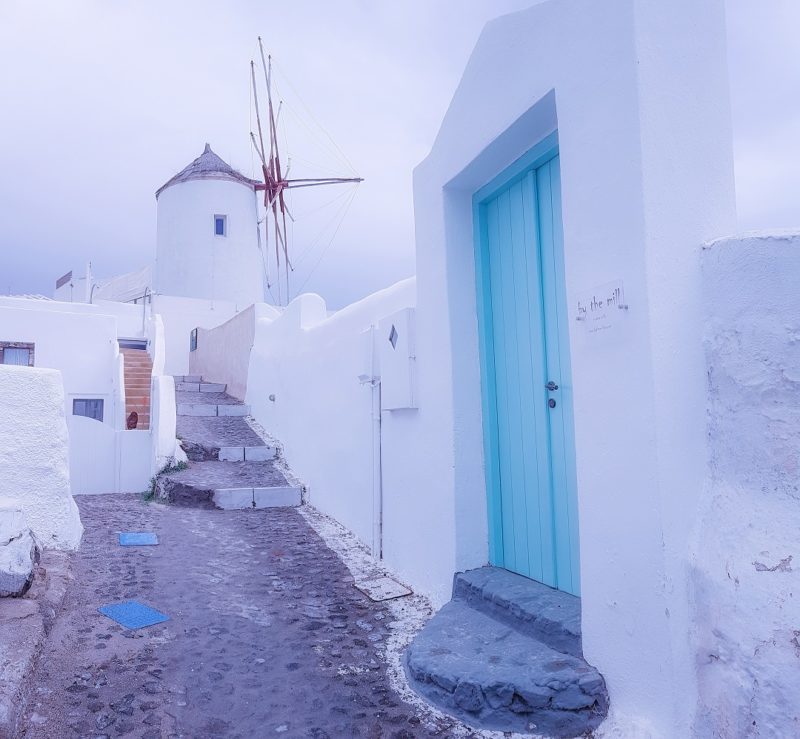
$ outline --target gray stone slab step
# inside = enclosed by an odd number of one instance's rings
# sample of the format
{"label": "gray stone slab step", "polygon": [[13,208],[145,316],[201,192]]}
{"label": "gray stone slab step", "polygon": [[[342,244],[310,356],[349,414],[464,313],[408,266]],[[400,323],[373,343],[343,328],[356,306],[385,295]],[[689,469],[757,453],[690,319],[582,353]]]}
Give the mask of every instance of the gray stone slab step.
{"label": "gray stone slab step", "polygon": [[218,459],[221,461],[253,461],[262,462],[275,458],[276,454],[276,450],[274,446],[261,445],[263,446],[245,447],[221,447],[218,452]]}
{"label": "gray stone slab step", "polygon": [[224,461],[264,461],[275,457],[276,451],[275,446],[266,444],[256,432],[252,429],[244,418],[227,416],[217,417],[204,417],[180,415],[177,420],[177,434],[189,459],[195,461],[203,461],[217,459]]}
{"label": "gray stone slab step", "polygon": [[301,505],[301,489],[297,487],[288,486],[245,488],[225,488],[215,490],[212,497],[215,507],[226,510],[234,509],[253,508],[294,507]]}
{"label": "gray stone slab step", "polygon": [[463,600],[453,600],[442,608],[415,638],[405,654],[406,670],[414,689],[439,707],[476,727],[507,731],[530,732],[559,737],[577,737],[599,726],[607,713],[608,701],[604,680],[597,670],[578,657],[560,652],[474,608]]}
{"label": "gray stone slab step", "polygon": [[454,575],[453,598],[464,601],[474,608],[514,628],[522,633],[538,639],[552,648],[582,658],[580,598],[503,569],[494,567],[483,567]]}
{"label": "gray stone slab step", "polygon": [[[159,476],[156,483],[156,494],[159,499],[178,505],[206,508],[224,507],[267,507],[273,505],[300,505],[301,488],[290,485],[281,471],[276,468],[272,462],[243,462],[203,461],[189,463],[188,469]],[[241,502],[246,499],[249,494],[249,506]],[[246,491],[225,494],[220,491]],[[226,505],[218,505],[217,500]]]}

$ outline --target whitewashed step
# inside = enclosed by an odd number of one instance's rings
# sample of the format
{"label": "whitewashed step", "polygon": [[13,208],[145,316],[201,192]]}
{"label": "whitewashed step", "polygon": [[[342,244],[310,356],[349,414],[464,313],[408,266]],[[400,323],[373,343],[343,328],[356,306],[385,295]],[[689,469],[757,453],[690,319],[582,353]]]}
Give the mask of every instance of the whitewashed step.
{"label": "whitewashed step", "polygon": [[285,486],[283,487],[239,488],[226,488],[214,490],[212,498],[214,505],[218,508],[225,510],[252,508],[295,507],[301,505],[301,489],[297,487]]}
{"label": "whitewashed step", "polygon": [[250,406],[238,404],[221,404],[177,403],[177,415],[213,417],[216,416],[246,416],[250,415]]}
{"label": "whitewashed step", "polygon": [[275,458],[276,451],[273,446],[264,445],[247,447],[241,446],[234,446],[220,447],[218,457],[219,461],[268,461]]}
{"label": "whitewashed step", "polygon": [[185,375],[181,376],[175,376],[174,379],[176,384],[181,382],[190,383],[198,383],[202,382],[202,376],[198,375]]}

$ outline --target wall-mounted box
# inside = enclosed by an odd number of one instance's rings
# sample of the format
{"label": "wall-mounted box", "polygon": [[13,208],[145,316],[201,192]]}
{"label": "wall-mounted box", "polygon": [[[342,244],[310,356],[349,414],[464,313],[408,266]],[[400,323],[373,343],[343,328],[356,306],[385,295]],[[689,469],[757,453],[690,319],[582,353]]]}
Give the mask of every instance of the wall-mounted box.
{"label": "wall-mounted box", "polygon": [[378,326],[376,338],[380,365],[381,387],[381,407],[384,411],[417,408],[416,383],[415,312],[415,308],[406,308],[381,320]]}

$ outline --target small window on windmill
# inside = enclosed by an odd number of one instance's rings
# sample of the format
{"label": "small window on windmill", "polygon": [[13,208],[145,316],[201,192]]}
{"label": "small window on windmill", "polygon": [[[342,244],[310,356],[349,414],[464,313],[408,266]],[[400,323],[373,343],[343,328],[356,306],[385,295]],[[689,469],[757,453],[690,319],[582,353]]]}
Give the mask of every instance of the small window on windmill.
{"label": "small window on windmill", "polygon": [[190,336],[190,352],[196,351],[197,347],[198,331],[197,327],[191,331]]}
{"label": "small window on windmill", "polygon": [[214,232],[216,236],[227,236],[227,216],[218,214],[214,216]]}
{"label": "small window on windmill", "polygon": [[388,339],[394,349],[396,349],[399,335],[394,324],[392,324]]}

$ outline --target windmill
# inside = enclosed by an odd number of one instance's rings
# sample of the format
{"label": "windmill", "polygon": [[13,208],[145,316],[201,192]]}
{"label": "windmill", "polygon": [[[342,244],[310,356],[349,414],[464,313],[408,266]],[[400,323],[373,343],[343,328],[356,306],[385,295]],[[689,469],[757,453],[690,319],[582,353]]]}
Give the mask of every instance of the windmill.
{"label": "windmill", "polygon": [[[289,179],[290,164],[284,170],[279,149],[277,126],[282,105],[279,101],[277,113],[274,108],[272,92],[272,57],[265,57],[261,36],[258,41],[267,94],[268,146],[264,142],[256,80],[255,61],[250,61],[253,98],[257,124],[257,135],[251,130],[250,137],[261,164],[263,183],[255,184],[255,189],[264,193],[266,252],[268,256],[269,246],[270,216],[275,244],[277,303],[282,305],[281,270],[283,266],[286,303],[290,300],[289,279],[293,268],[289,253],[287,218],[294,219],[286,204],[285,192],[292,189],[362,182],[362,177],[330,177]],[[267,275],[267,285],[271,287]]]}

